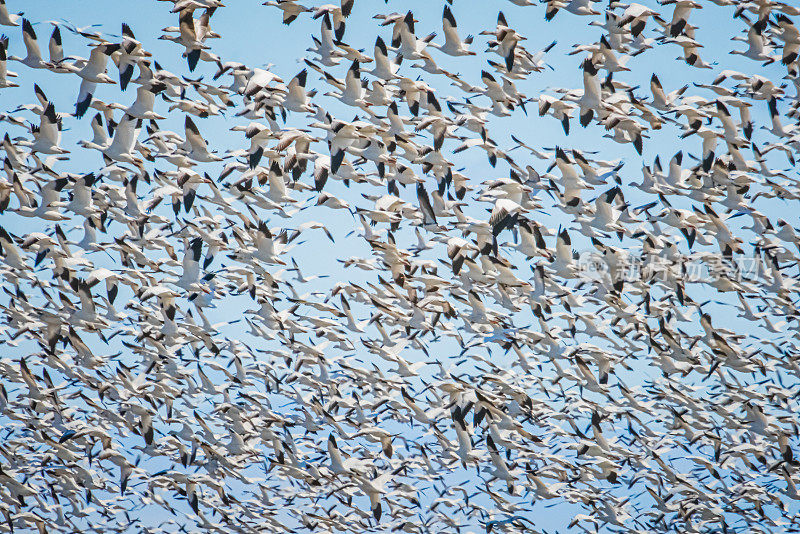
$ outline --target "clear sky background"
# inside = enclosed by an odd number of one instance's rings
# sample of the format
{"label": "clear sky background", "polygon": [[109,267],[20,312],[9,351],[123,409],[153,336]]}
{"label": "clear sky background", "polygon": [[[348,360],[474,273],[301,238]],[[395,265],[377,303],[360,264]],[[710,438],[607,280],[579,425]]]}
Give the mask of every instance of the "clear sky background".
{"label": "clear sky background", "polygon": [[[596,42],[604,30],[588,24],[591,19],[562,12],[551,22],[545,22],[543,7],[525,8],[506,2],[457,1],[452,6],[462,38],[470,34],[477,36],[471,48],[482,53],[487,41],[479,32],[493,29],[500,8],[511,26],[528,38],[523,45],[532,52],[558,41],[544,59],[550,68],[517,83],[518,90],[530,97],[559,88],[581,88],[583,53],[568,55],[574,44]],[[509,117],[489,119],[489,134],[505,151],[514,146],[510,133],[534,147],[561,147],[598,152],[597,159],[622,161],[625,165],[619,173],[627,200],[633,207],[655,200],[627,185],[641,179],[641,168],[659,156],[664,166],[679,149],[700,156],[701,148],[697,135],[682,141],[670,124],[644,141],[643,155],[638,155],[630,144],[621,145],[603,137],[604,131],[595,125],[583,130],[574,117],[568,137],[553,117],[538,117],[536,101]],[[44,55],[52,27],[47,21],[65,22],[118,36],[121,22],[127,22],[141,43],[167,71],[212,83],[215,65],[201,62],[194,73],[188,71],[179,45],[159,39],[162,28],[179,23],[168,2],[8,1],[10,12],[22,10],[33,23]],[[213,16],[211,27],[224,37],[208,43],[224,61],[239,61],[253,67],[268,65],[287,82],[305,66],[302,59],[320,29],[320,21],[303,15],[289,27],[282,24],[279,11],[258,2],[231,0]],[[709,70],[693,69],[675,58],[682,54],[678,46],[655,44],[654,49],[627,62],[632,72],[619,73],[614,77],[636,87],[635,94],[650,97],[649,76],[657,73],[667,93],[689,83],[710,83],[724,68],[781,79],[785,68],[777,64],[764,67],[728,52],[747,45],[729,40],[746,28],[744,22],[730,19],[731,11],[706,2],[703,9],[692,14],[704,61],[717,63]],[[305,286],[305,291],[328,290],[339,281],[374,282],[375,274],[342,267],[341,258],[372,256],[364,240],[350,233],[361,226],[345,210],[320,213],[319,208],[304,210],[291,220],[271,219],[270,224],[291,228],[309,220],[322,220],[334,235],[335,245],[317,231],[289,254],[300,266],[304,275],[328,275]],[[438,32],[434,42],[443,42],[441,20],[442,2],[356,0],[356,8],[348,21],[344,41],[371,56],[377,34],[390,41],[391,27],[378,28],[373,13],[412,10],[418,20],[417,36]],[[9,69],[19,72],[19,88],[0,90],[0,111],[10,111],[20,104],[34,103],[33,84],[38,83],[60,112],[73,112],[79,84],[77,77],[37,71],[9,62]],[[210,147],[220,153],[248,146],[243,134],[229,128],[249,122],[229,114],[195,121]],[[444,151],[473,184],[509,173],[503,161],[492,169],[482,150],[472,149],[453,155],[456,141],[447,140]],[[478,86],[487,57],[500,62],[499,56],[480,54],[474,58],[452,58],[431,50],[438,64]],[[563,504],[550,511],[537,504],[529,513],[541,529],[564,529],[577,508]],[[717,321],[744,334],[770,336],[764,330],[738,318],[730,305],[711,303],[708,307]],[[256,307],[246,296],[224,300],[208,315],[213,323],[241,319],[243,310]],[[104,164],[98,151],[79,151],[58,165],[58,170],[82,173],[98,170]],[[91,139],[91,111],[80,121],[68,120],[61,145],[73,149],[77,140]],[[753,205],[798,226],[797,210],[782,201],[758,199]],[[465,95],[443,78],[419,72],[444,102],[448,97],[461,102]],[[348,190],[341,182],[330,180],[325,189],[355,205],[368,206],[357,185]],[[100,86],[94,97],[127,105],[135,99],[134,86],[122,94],[118,86]],[[431,356],[449,366],[462,355],[455,342],[441,340]],[[8,213],[1,217],[3,227],[20,236],[33,230],[30,220]],[[242,335],[242,321],[221,327],[221,331],[262,349],[278,345]],[[89,50],[83,39],[63,30],[65,53],[86,57]],[[571,222],[563,213],[551,211],[536,216],[552,230]],[[184,114],[176,110],[158,125],[183,135]],[[631,384],[643,385],[654,376],[653,370],[635,366],[626,376]],[[12,37],[9,54],[24,55],[20,28],[0,28]],[[544,173],[551,162],[537,160],[520,149],[510,154]],[[328,97],[331,115],[344,120],[353,119],[354,111]],[[694,300],[711,299],[731,303],[737,300],[712,293],[701,285],[692,290]],[[355,338],[356,357],[385,370],[392,366],[364,352]],[[751,111],[756,124],[769,124],[766,102],[757,102]],[[416,243],[412,230],[398,234],[398,245],[408,249]],[[318,81],[318,73],[309,70],[309,88],[318,87],[322,93],[333,88]],[[514,318],[518,328],[535,323],[529,310]],[[771,167],[788,168],[786,159],[773,153],[768,157]],[[195,169],[218,177],[221,165],[201,164]],[[691,86],[687,93],[714,99],[713,92]],[[401,197],[416,206],[416,192],[411,188],[401,191]],[[767,133],[758,130],[753,137],[759,144],[775,140]],[[400,73],[413,78],[417,70],[405,60]],[[588,250],[591,245],[574,233],[576,250]],[[23,129],[1,123],[12,137],[26,134]],[[345,62],[329,71],[342,78],[349,64]],[[66,222],[72,239],[80,239],[81,231]],[[369,318],[368,308],[354,307],[359,319]],[[469,214],[488,219],[483,204]],[[21,110],[15,114],[36,122],[35,115]],[[168,104],[158,101],[156,112],[166,114]],[[426,356],[411,350],[409,359],[425,360]],[[520,277],[527,278],[527,265],[520,261]],[[492,354],[501,364],[509,359],[496,351]],[[152,524],[163,518],[149,516],[141,519]],[[591,199],[606,188],[584,195],[584,200]],[[298,117],[290,117],[288,125],[302,124]],[[422,255],[436,261],[441,252]],[[730,224],[747,224],[746,216]],[[692,204],[676,202],[674,206],[686,208]],[[148,470],[162,467],[152,460]],[[27,350],[24,344],[16,349],[18,355]],[[478,532],[480,524],[464,525]],[[312,196],[299,196],[312,205]],[[426,184],[430,191],[435,185],[432,179]]]}

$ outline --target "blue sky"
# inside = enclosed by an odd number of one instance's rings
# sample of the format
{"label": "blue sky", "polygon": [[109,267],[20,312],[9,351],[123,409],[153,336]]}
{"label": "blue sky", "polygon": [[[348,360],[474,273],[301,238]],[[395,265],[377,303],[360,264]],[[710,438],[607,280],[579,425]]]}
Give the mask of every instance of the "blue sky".
{"label": "blue sky", "polygon": [[[542,8],[522,8],[507,2],[455,2],[452,8],[462,37],[476,35],[472,50],[483,52],[487,40],[477,34],[494,28],[499,7],[511,25],[528,38],[523,44],[532,52],[558,41],[545,60],[551,67],[516,85],[530,97],[559,88],[581,88],[583,54],[567,55],[573,44],[595,42],[604,30],[588,25],[589,19],[560,12],[553,22],[545,22]],[[696,136],[682,141],[670,125],[646,140],[642,157],[629,145],[621,145],[603,137],[599,126],[582,129],[574,118],[569,137],[552,117],[538,117],[536,102],[530,102],[526,114],[518,111],[508,118],[490,118],[489,135],[504,149],[512,148],[511,132],[533,147],[561,147],[598,152],[597,159],[624,161],[620,176],[627,199],[633,207],[654,200],[627,185],[641,179],[641,167],[659,157],[665,165],[678,150],[700,155],[700,140]],[[11,12],[22,8],[35,26],[43,52],[52,27],[46,22],[67,20],[75,25],[117,36],[124,21],[164,68],[180,75],[211,81],[215,68],[203,62],[193,74],[188,72],[178,45],[158,39],[162,28],[177,25],[177,15],[169,12],[169,2],[16,2],[8,1]],[[287,82],[302,69],[312,35],[319,35],[319,21],[303,16],[288,27],[280,23],[279,11],[256,2],[231,1],[214,15],[211,27],[224,38],[212,41],[213,51],[227,61],[240,61],[252,67],[268,65]],[[650,75],[657,73],[667,93],[687,83],[710,83],[723,68],[764,74],[774,80],[782,78],[784,68],[777,64],[764,67],[727,52],[744,45],[729,40],[746,26],[730,17],[730,11],[706,2],[705,8],[692,14],[705,61],[719,61],[711,70],[694,69],[675,59],[680,53],[679,47],[656,45],[652,51],[629,60],[631,71],[614,77],[636,87],[635,94],[648,97]],[[344,267],[337,259],[350,256],[371,257],[368,245],[350,232],[360,226],[346,211],[308,209],[289,220],[271,218],[270,224],[291,228],[309,220],[323,220],[337,242],[331,243],[320,232],[312,233],[290,253],[306,275],[328,275],[303,287],[305,291],[326,290],[338,281],[375,282],[374,274]],[[390,27],[378,28],[372,13],[412,10],[418,20],[416,35],[438,34],[434,42],[442,42],[441,2],[369,2],[370,9],[360,9],[365,0],[357,0],[354,13],[348,20],[344,41],[370,55],[377,35],[389,41]],[[19,88],[0,90],[0,111],[10,111],[20,104],[34,102],[33,83],[38,83],[60,112],[73,110],[79,83],[74,76],[57,75],[9,63],[9,68],[20,73]],[[209,146],[220,153],[246,146],[242,133],[229,131],[232,126],[248,123],[229,114],[196,121]],[[508,168],[502,162],[492,169],[481,150],[471,149],[452,156],[456,141],[448,140],[445,145],[457,167],[476,185],[485,180],[508,175]],[[434,53],[438,64],[478,86],[481,70],[487,68],[485,53],[473,58],[452,58]],[[541,529],[564,528],[577,507],[563,504],[549,511],[520,499]],[[212,323],[241,319],[244,310],[256,307],[246,296],[227,299],[208,313]],[[737,317],[732,307],[712,302],[709,306],[717,322],[747,334],[768,335]],[[102,167],[101,155],[84,151],[59,164],[59,170],[82,173]],[[91,139],[90,112],[82,121],[69,120],[63,136],[63,146],[74,146],[77,139]],[[798,226],[797,211],[781,201],[760,199],[753,205]],[[421,73],[443,101],[447,95],[463,102],[463,93],[443,80]],[[121,93],[118,86],[101,87],[95,97],[128,105],[135,97],[135,90]],[[644,386],[659,373],[635,364],[630,372],[619,371],[630,384]],[[329,181],[326,189],[356,205],[365,205],[358,187],[348,189],[339,182]],[[436,357],[451,365],[460,358],[461,347],[444,339],[436,344]],[[29,220],[5,213],[1,223],[11,232],[21,235],[33,230]],[[63,31],[65,53],[85,57],[89,50],[83,40]],[[692,290],[693,298],[735,303],[735,297],[715,294],[700,284]],[[571,223],[561,212],[540,213],[542,222],[552,229]],[[176,111],[159,125],[182,134],[184,114]],[[345,120],[353,119],[354,112],[329,97],[330,114]],[[13,38],[10,53],[23,55],[19,28],[1,28]],[[534,159],[519,149],[512,155],[544,172],[550,163]],[[384,370],[392,367],[360,348],[354,356]],[[768,124],[767,104],[759,101],[752,110],[755,123]],[[241,332],[246,325],[241,321],[220,328],[228,336],[250,339]],[[415,242],[413,231],[397,234],[398,244],[408,249]],[[514,318],[517,327],[535,324],[535,318],[527,311]],[[209,164],[197,167],[216,178],[222,166]],[[308,86],[329,90],[311,70]],[[404,199],[416,205],[416,192],[411,187],[400,192]],[[787,167],[784,157],[769,156],[772,167]],[[498,362],[507,362],[514,358],[495,350],[490,354]],[[417,71],[404,61],[400,71],[413,79]],[[273,348],[279,344],[248,340],[257,349]],[[572,232],[578,251],[592,246]],[[354,305],[358,319],[368,318],[368,308]],[[329,70],[342,78],[347,67],[345,62]],[[482,205],[470,212],[474,217],[489,218]],[[753,135],[761,143],[773,140],[760,130]],[[710,92],[690,86],[689,92],[713,98]],[[410,350],[409,359],[426,361],[424,354]],[[151,459],[146,469],[153,471],[166,467]],[[24,130],[7,126],[10,136],[24,135]],[[97,346],[110,354],[121,345]],[[166,115],[167,105],[161,101],[155,110]],[[155,523],[162,517],[147,516],[141,520]],[[302,124],[299,117],[290,117],[289,125]],[[593,198],[605,189],[599,188],[583,198]],[[690,208],[691,203],[677,201],[676,207]],[[33,114],[22,111],[16,114],[34,120]],[[477,531],[482,527],[476,522],[465,526]],[[429,253],[422,255],[435,261],[439,256]],[[19,346],[17,354],[26,351],[26,345]],[[169,213],[169,206],[161,206],[162,213]],[[81,231],[69,235],[77,239]]]}

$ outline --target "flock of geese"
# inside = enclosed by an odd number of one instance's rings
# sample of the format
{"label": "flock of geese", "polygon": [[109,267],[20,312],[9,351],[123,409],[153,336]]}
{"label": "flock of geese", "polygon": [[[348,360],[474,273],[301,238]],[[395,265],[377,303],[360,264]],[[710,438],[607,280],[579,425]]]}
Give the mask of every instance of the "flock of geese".
{"label": "flock of geese", "polygon": [[[30,4],[0,0],[0,92],[3,96],[0,195],[0,532],[583,532],[791,532],[800,530],[798,460],[800,230],[796,229],[800,183],[793,165],[800,146],[800,7],[788,0],[665,0],[643,4],[618,0],[510,0],[491,21],[470,17],[469,1],[443,3],[440,20],[428,20],[399,3],[357,1],[312,6],[310,0],[272,0],[245,8],[253,17],[278,18],[299,41],[302,24],[318,27],[294,73],[219,56],[221,0],[171,0],[159,5],[177,24],[163,29],[158,55],[148,49],[159,29],[123,25],[118,36],[16,13]],[[66,109],[47,97],[59,90],[77,95]],[[557,42],[544,42],[540,32],[557,26],[564,36]],[[273,42],[256,46],[267,61],[282,48]],[[236,145],[215,145],[220,124]],[[543,86],[542,77],[558,78],[564,87]],[[458,19],[475,24],[468,38]],[[561,43],[587,34],[594,42]]]}

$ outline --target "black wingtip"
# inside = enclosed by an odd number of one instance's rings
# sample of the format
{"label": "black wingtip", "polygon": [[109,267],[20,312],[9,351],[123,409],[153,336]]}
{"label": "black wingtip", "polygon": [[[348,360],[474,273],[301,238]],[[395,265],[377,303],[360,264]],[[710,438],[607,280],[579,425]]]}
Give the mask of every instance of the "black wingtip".
{"label": "black wingtip", "polygon": [[75,115],[78,119],[82,118],[90,106],[92,101],[93,96],[90,92],[83,100],[76,103],[76,111]]}
{"label": "black wingtip", "polygon": [[23,32],[29,35],[32,39],[36,40],[38,38],[37,37],[34,30],[32,25],[28,19],[23,19],[23,25],[22,23]]}
{"label": "black wingtip", "polygon": [[194,71],[199,61],[201,54],[201,49],[195,49],[187,54],[187,59],[190,72]]}

